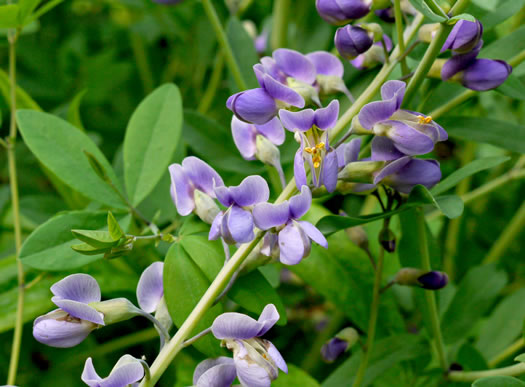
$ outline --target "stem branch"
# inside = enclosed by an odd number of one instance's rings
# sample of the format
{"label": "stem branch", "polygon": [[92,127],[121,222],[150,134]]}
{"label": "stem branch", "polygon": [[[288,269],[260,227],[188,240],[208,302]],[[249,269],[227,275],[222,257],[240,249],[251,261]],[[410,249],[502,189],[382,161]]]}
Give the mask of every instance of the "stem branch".
{"label": "stem branch", "polygon": [[447,378],[451,381],[462,382],[471,382],[484,377],[493,376],[516,376],[525,373],[525,363],[520,363],[512,366],[490,370],[480,371],[471,371],[467,372],[463,371],[453,371],[449,373]]}

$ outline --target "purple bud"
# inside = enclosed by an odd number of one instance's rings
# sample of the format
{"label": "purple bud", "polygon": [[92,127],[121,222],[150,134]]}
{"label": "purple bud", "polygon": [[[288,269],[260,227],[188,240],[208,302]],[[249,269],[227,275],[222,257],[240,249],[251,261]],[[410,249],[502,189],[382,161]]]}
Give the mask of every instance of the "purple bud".
{"label": "purple bud", "polygon": [[475,91],[484,91],[496,88],[505,82],[505,81],[512,72],[512,67],[504,61],[500,60],[482,59],[477,59],[469,66],[464,70],[460,77],[462,85]]}
{"label": "purple bud", "polygon": [[326,22],[336,25],[343,25],[354,19],[358,19],[368,14],[371,8],[371,1],[361,0],[316,0],[316,7],[319,14]]}
{"label": "purple bud", "polygon": [[373,40],[368,31],[358,26],[347,25],[347,26],[339,28],[336,32],[334,40],[336,48],[341,56],[349,60],[356,58],[359,55],[367,51],[373,45]]}
{"label": "purple bud", "polygon": [[274,100],[264,88],[256,88],[241,92],[230,97],[227,102],[227,106],[240,120],[261,125],[271,120],[277,113],[277,106]]}
{"label": "purple bud", "polygon": [[437,271],[430,271],[418,277],[418,281],[423,288],[431,290],[437,290],[445,287],[448,283],[448,277],[446,273]]}
{"label": "purple bud", "polygon": [[384,9],[376,10],[375,13],[380,19],[386,22],[391,23],[395,22],[394,10],[393,7],[392,7]]}
{"label": "purple bud", "polygon": [[387,229],[382,229],[379,235],[379,241],[381,245],[387,252],[391,253],[395,251],[396,245],[396,237],[395,235],[390,229],[386,228]]}
{"label": "purple bud", "polygon": [[444,44],[440,52],[450,49],[458,53],[465,53],[470,51],[477,46],[482,36],[483,30],[482,24],[479,21],[473,22],[465,20],[460,20],[455,25]]}
{"label": "purple bud", "polygon": [[322,346],[321,351],[322,356],[324,360],[328,362],[332,362],[336,360],[341,354],[345,352],[348,347],[348,342],[347,342],[336,337],[331,339],[326,343]]}

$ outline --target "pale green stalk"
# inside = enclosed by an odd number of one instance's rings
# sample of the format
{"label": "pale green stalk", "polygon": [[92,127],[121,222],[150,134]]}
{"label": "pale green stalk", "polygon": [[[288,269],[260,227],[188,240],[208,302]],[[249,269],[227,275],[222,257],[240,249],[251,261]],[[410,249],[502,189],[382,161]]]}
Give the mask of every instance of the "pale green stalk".
{"label": "pale green stalk", "polygon": [[472,382],[478,379],[491,376],[517,376],[525,373],[525,363],[520,363],[512,366],[490,370],[478,371],[453,371],[449,373],[447,377],[449,381],[460,382]]}
{"label": "pale green stalk", "polygon": [[140,36],[140,35],[130,30],[129,35],[131,46],[137,67],[139,75],[141,79],[145,93],[149,94],[154,88],[154,83],[153,74],[147,57],[146,50],[143,39]]}
{"label": "pale green stalk", "polygon": [[288,15],[290,8],[290,0],[274,0],[273,15],[273,27],[271,37],[271,46],[273,50],[284,47],[286,47],[287,42],[288,22]]}
{"label": "pale green stalk", "polygon": [[524,347],[525,347],[525,339],[522,337],[501,352],[488,361],[488,363],[489,367],[493,367],[506,359],[512,355],[516,353]]}
{"label": "pale green stalk", "polygon": [[215,96],[221,81],[221,76],[223,71],[225,59],[223,51],[218,51],[215,62],[209,82],[204,94],[201,99],[197,108],[197,111],[203,114],[207,112]]}
{"label": "pale green stalk", "polygon": [[[399,48],[401,53],[405,53],[405,46],[403,32],[403,17],[400,4],[402,0],[394,0],[394,4],[395,22],[397,36]],[[401,59],[401,67],[403,76],[409,73],[409,69],[406,63],[406,58]]]}

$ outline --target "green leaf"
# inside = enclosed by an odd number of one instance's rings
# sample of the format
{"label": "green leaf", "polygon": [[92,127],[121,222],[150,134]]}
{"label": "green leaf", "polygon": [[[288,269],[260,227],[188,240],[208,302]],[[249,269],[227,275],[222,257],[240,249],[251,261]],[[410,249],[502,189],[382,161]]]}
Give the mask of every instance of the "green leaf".
{"label": "green leaf", "polygon": [[491,12],[487,12],[480,20],[482,24],[485,31],[486,31],[513,16],[516,15],[525,4],[525,0],[504,0],[500,2],[495,10]]}
{"label": "green leaf", "polygon": [[462,14],[455,16],[451,18],[447,21],[447,24],[452,25],[456,24],[457,22],[461,20],[465,20],[473,22],[477,21],[475,20],[477,19],[473,16],[467,13],[462,13]]}
{"label": "green leaf", "polygon": [[[248,89],[259,87],[258,83],[253,71],[253,66],[260,61],[257,54],[253,40],[248,34],[241,22],[237,17],[233,16],[229,18],[226,29],[227,38],[232,48],[233,53],[239,67],[242,77],[246,84]],[[233,92],[240,92],[230,73],[230,89]]]}
{"label": "green leaf", "polygon": [[114,216],[111,212],[112,211],[108,211],[108,216],[107,220],[108,226],[108,230],[110,235],[114,240],[118,240],[123,237],[125,236],[125,234],[118,222]]}
{"label": "green leaf", "polygon": [[83,244],[76,244],[71,246],[72,249],[76,252],[81,254],[90,256],[95,255],[104,254],[109,251],[112,247],[104,247],[102,248],[98,247],[94,247],[89,244],[85,243],[81,243]]}
{"label": "green leaf", "polygon": [[[17,86],[16,91],[17,109],[29,109],[33,110],[42,111],[40,107],[29,95],[26,91],[19,86]],[[10,89],[9,76],[4,70],[0,69],[0,91],[4,98],[9,107],[10,105]]]}
{"label": "green leaf", "polygon": [[495,90],[509,97],[521,100],[525,100],[525,84],[521,80],[521,79],[514,75],[510,74],[503,84],[499,86],[499,87]]}
{"label": "green leaf", "polygon": [[25,24],[28,24],[36,20],[57,6],[65,0],[51,0],[36,10],[30,17],[25,20]]}
{"label": "green leaf", "polygon": [[8,4],[0,6],[0,28],[15,28],[19,27],[19,22],[18,18],[19,12],[19,8],[18,4]]}
{"label": "green leaf", "polygon": [[517,361],[525,363],[525,353],[521,354],[517,356],[516,356],[514,360]]}
{"label": "green leaf", "polygon": [[80,113],[80,106],[81,102],[87,91],[87,89],[84,89],[75,95],[75,96],[71,101],[68,108],[67,115],[67,120],[73,125],[82,130],[84,130]]}
{"label": "green leaf", "polygon": [[476,323],[492,305],[494,301],[507,282],[507,277],[504,271],[498,269],[493,265],[485,265],[472,268],[465,276],[460,283],[457,291],[442,319],[442,330],[444,339],[446,343],[451,344],[456,342],[465,338]]}
{"label": "green leaf", "polygon": [[[202,297],[210,285],[210,281],[206,277],[202,270],[197,266],[179,243],[175,243],[169,249],[165,259],[163,281],[165,285],[164,290],[164,294],[169,312],[175,325],[179,328],[183,323]],[[222,354],[219,341],[210,334],[198,340],[193,345],[207,356],[216,357]],[[215,318],[222,313],[222,305],[218,304],[209,309],[199,321],[192,333],[190,337],[198,333],[211,326]]]}
{"label": "green leaf", "polygon": [[495,59],[508,60],[518,54],[525,49],[525,39],[523,39],[525,32],[525,25],[504,36],[500,39],[496,40],[481,50],[479,57]]}
{"label": "green leaf", "polygon": [[118,194],[96,174],[89,162],[88,158],[84,156],[84,151],[90,152],[102,166],[113,183],[120,190],[117,178],[111,166],[102,153],[89,137],[84,133],[64,120],[50,114],[29,110],[18,110],[17,115],[17,121],[22,135],[26,144],[39,160],[65,183],[91,199],[118,208],[126,208]]}
{"label": "green leaf", "polygon": [[78,244],[78,240],[74,238],[71,232],[72,229],[101,229],[106,227],[107,212],[72,211],[59,214],[41,225],[25,240],[20,253],[20,258],[25,265],[41,270],[54,271],[71,269],[79,267],[96,260],[102,258],[102,254],[94,256],[87,256],[76,253],[70,246]]}
{"label": "green leaf", "polygon": [[19,6],[19,10],[18,21],[20,25],[22,25],[29,24],[25,22],[34,10],[40,3],[43,0],[20,0],[18,4]]}
{"label": "green leaf", "polygon": [[446,129],[450,136],[460,138],[471,141],[487,143],[519,153],[525,153],[525,126],[497,120],[487,118],[475,117],[451,117],[448,116],[440,118],[440,124]]}
{"label": "green leaf", "polygon": [[288,374],[280,373],[277,379],[272,382],[272,387],[319,387],[320,385],[316,380],[303,370],[296,366],[292,364],[288,364]]}
{"label": "green leaf", "polygon": [[487,359],[493,358],[514,342],[521,334],[522,329],[525,318],[525,289],[523,288],[504,298],[493,310],[491,314],[481,327],[476,344],[476,348],[482,352]]}
{"label": "green leaf", "polygon": [[154,188],[161,178],[171,161],[181,135],[182,125],[182,101],[179,90],[174,84],[165,84],[154,91],[143,100],[132,115],[127,127],[123,146],[124,158],[124,168],[126,188],[132,204],[135,206],[142,202]]}
{"label": "green leaf", "polygon": [[455,186],[462,180],[476,173],[497,166],[511,158],[504,156],[498,157],[489,157],[475,160],[455,171],[448,176],[429,191],[435,196],[447,191]]}
{"label": "green leaf", "polygon": [[424,185],[416,185],[412,190],[407,201],[407,205],[412,206],[432,205],[441,211],[446,216],[449,218],[456,218],[462,214],[464,207],[463,201],[456,195],[449,195],[435,198],[429,190]]}
{"label": "green leaf", "polygon": [[[412,360],[427,355],[429,351],[428,344],[419,336],[407,334],[397,334],[393,336],[377,340],[374,344],[363,382],[363,387],[369,385],[384,373],[397,364],[403,361]],[[322,387],[332,387],[351,386],[356,374],[361,360],[362,352],[360,349],[342,364],[322,383]]]}
{"label": "green leaf", "polygon": [[70,232],[78,239],[96,248],[105,248],[115,246],[119,243],[117,238],[116,241],[108,231],[82,230],[74,229]]}
{"label": "green leaf", "polygon": [[490,377],[485,377],[477,380],[473,382],[472,386],[475,387],[521,387],[525,386],[525,382],[513,377],[509,376],[488,376]]}
{"label": "green leaf", "polygon": [[436,14],[429,6],[425,0],[409,0],[412,5],[427,18],[431,21],[434,22],[440,23],[445,21],[449,18],[442,15],[440,15]]}

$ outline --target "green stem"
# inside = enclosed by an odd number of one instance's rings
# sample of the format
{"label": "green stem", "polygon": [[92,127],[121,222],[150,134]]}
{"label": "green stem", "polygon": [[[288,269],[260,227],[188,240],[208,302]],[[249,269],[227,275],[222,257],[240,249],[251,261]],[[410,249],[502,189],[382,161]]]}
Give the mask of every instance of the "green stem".
{"label": "green stem", "polygon": [[483,261],[483,264],[487,264],[495,262],[502,256],[514,240],[519,234],[522,230],[525,225],[525,202],[523,202],[519,209],[501,233],[499,237],[493,245]]}
{"label": "green stem", "polygon": [[215,32],[218,43],[224,54],[226,62],[237,86],[242,91],[248,89],[243,78],[239,67],[227,38],[226,34],[213,5],[210,0],[202,0],[203,7],[212,26]]}
{"label": "green stem", "polygon": [[211,327],[209,327],[191,338],[183,342],[183,348],[191,345],[198,340],[211,332]]}
{"label": "green stem", "polygon": [[[435,295],[434,291],[430,290],[424,290],[427,304],[436,348],[441,368],[446,372],[448,369],[448,364],[444,344],[442,337],[438,312],[436,304]],[[428,252],[427,233],[424,212],[422,208],[416,208],[418,232],[417,238],[419,242],[419,251],[421,258],[421,266],[424,271],[431,271],[430,257]]]}
{"label": "green stem", "polygon": [[375,275],[373,291],[373,298],[370,313],[367,335],[367,339],[366,346],[364,347],[359,367],[355,378],[353,382],[353,387],[357,387],[361,385],[363,381],[368,364],[369,358],[372,351],[375,335],[378,313],[379,309],[380,293],[384,259],[384,250],[381,246],[380,248]]}
{"label": "green stem", "polygon": [[453,371],[449,373],[447,377],[449,381],[462,382],[471,382],[484,377],[495,376],[517,376],[525,373],[525,363],[520,363],[512,366],[490,370],[480,371]]}
{"label": "green stem", "polygon": [[271,46],[273,50],[284,47],[286,47],[287,42],[288,22],[288,14],[290,7],[290,0],[274,0],[273,15],[273,27],[271,37]]}
{"label": "green stem", "polygon": [[[394,0],[394,5],[395,21],[398,43],[401,54],[405,52],[405,46],[403,34],[403,18],[401,9],[400,0]],[[403,76],[409,73],[409,69],[406,63],[406,59],[404,57],[401,61],[401,67]]]}
{"label": "green stem", "polygon": [[523,337],[522,337],[505,349],[500,353],[495,356],[494,358],[490,359],[488,363],[489,367],[493,367],[498,364],[512,355],[516,353],[524,347],[525,347],[525,341]]}
{"label": "green stem", "polygon": [[223,51],[218,51],[215,62],[209,82],[205,92],[198,106],[197,111],[203,114],[208,111],[213,100],[215,96],[219,86],[222,79],[221,75],[223,71],[225,61],[225,57]]}
{"label": "green stem", "polygon": [[130,31],[129,35],[130,39],[131,46],[137,67],[139,75],[141,79],[145,93],[149,94],[153,90],[154,86],[154,82],[153,75],[150,65],[148,61],[145,47],[144,42],[140,36],[136,33]]}
{"label": "green stem", "polygon": [[22,239],[20,215],[18,185],[15,147],[17,134],[16,115],[16,43],[18,36],[18,30],[10,30],[8,34],[9,50],[9,74],[11,109],[10,124],[10,128],[8,140],[8,164],[11,194],[11,199],[15,240],[15,244],[17,267],[18,290],[17,309],[8,375],[7,385],[15,385],[20,354],[20,350],[22,338],[25,284],[24,268],[19,258],[20,249],[22,244]]}

